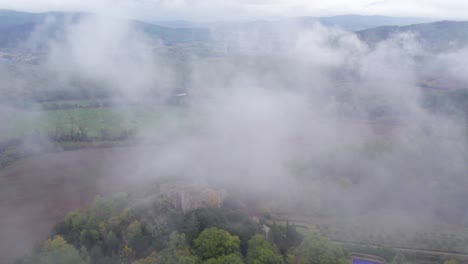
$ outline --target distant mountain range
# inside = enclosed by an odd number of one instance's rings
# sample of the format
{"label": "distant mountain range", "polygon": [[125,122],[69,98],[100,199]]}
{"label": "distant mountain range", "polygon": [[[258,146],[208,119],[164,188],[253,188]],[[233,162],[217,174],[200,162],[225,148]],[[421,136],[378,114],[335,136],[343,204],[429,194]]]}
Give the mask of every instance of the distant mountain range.
{"label": "distant mountain range", "polygon": [[23,25],[25,24],[36,23],[42,21],[48,15],[52,13],[33,13],[19,12],[7,10],[0,10],[0,29],[10,28]]}
{"label": "distant mountain range", "polygon": [[[60,12],[34,13],[19,12],[7,10],[0,10],[0,49],[20,49],[24,48],[22,44],[26,41],[33,32],[42,24],[49,22],[48,31],[41,33],[45,34],[44,39],[52,37],[60,38],[64,31],[65,25],[69,22],[74,23],[82,19],[89,14],[83,13],[64,13]],[[169,45],[177,43],[182,43],[205,42],[210,40],[210,33],[208,29],[202,28],[173,28],[165,27],[140,21],[132,21],[135,27],[146,33],[150,36],[156,37],[160,39],[165,43]]]}
{"label": "distant mountain range", "polygon": [[351,15],[340,15],[342,16],[320,17],[313,17],[309,16],[272,20],[258,20],[239,22],[240,21],[228,22],[215,22],[197,23],[183,20],[169,21],[153,21],[152,23],[161,26],[175,28],[190,28],[194,27],[213,28],[240,28],[263,25],[271,25],[275,26],[287,24],[294,24],[302,26],[309,27],[317,23],[320,23],[326,26],[331,26],[340,28],[349,31],[356,31],[385,25],[400,26],[432,22],[436,21],[435,19],[427,18],[405,17],[372,16]]}
{"label": "distant mountain range", "polygon": [[[132,21],[136,27],[150,36],[162,40],[166,45],[204,43],[209,43],[212,39],[212,30],[239,30],[253,28],[260,30],[278,27],[282,30],[287,30],[291,24],[306,28],[318,23],[328,26],[341,28],[350,31],[355,31],[358,37],[372,46],[383,40],[387,39],[393,35],[404,32],[412,32],[416,34],[424,46],[433,51],[441,51],[459,48],[468,45],[468,22],[456,22],[450,21],[432,22],[434,19],[424,18],[345,15],[344,16],[322,17],[300,17],[271,21],[227,22],[211,23],[194,23],[186,21],[145,22],[141,21]],[[82,13],[64,13],[60,12],[34,13],[19,12],[7,10],[0,10],[0,51],[11,50],[19,51],[26,48],[24,44],[32,33],[43,23],[52,21],[52,26],[48,26],[48,31],[41,33],[45,43],[51,37],[60,38],[64,32],[67,22],[77,22],[88,14]]]}
{"label": "distant mountain range", "polygon": [[407,25],[416,24],[427,23],[437,21],[434,19],[428,18],[406,17],[399,17],[377,16],[344,15],[340,16],[336,16],[317,18],[303,17],[298,19],[306,23],[317,21],[326,26],[332,26],[341,28],[350,31],[355,31],[367,29],[382,26],[403,26]]}
{"label": "distant mountain range", "polygon": [[368,29],[356,32],[359,38],[371,45],[374,45],[395,35],[406,32],[410,32],[416,35],[417,38],[423,47],[430,51],[437,52],[453,50],[468,46],[468,21],[463,21],[459,22],[455,21],[438,21],[440,22],[402,26],[385,26]]}

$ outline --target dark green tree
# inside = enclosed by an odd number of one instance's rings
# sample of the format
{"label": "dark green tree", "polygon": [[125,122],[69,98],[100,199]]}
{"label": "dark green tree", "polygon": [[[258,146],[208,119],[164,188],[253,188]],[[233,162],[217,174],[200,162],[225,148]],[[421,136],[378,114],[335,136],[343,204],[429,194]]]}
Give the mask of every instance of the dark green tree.
{"label": "dark green tree", "polygon": [[213,258],[217,258],[239,252],[240,245],[240,241],[239,237],[232,235],[226,231],[216,228],[209,228],[201,232],[199,236],[194,240],[194,247],[197,254],[202,260],[207,260]]}
{"label": "dark green tree", "polygon": [[195,264],[199,262],[198,258],[192,254],[190,250],[184,234],[180,234],[174,231],[170,236],[169,244],[167,248],[163,250],[157,255],[156,260],[158,264],[170,264],[174,263],[187,264]]}
{"label": "dark green tree", "polygon": [[334,244],[326,238],[316,234],[313,234],[305,239],[302,243],[296,250],[294,253],[294,256],[291,256],[292,263],[299,264],[307,264],[311,263],[316,264],[344,264],[348,263],[343,249],[339,246]]}
{"label": "dark green tree", "polygon": [[267,241],[266,241],[262,235],[257,235],[248,241],[247,262],[249,264],[282,264],[283,262],[282,256],[276,252],[272,245]]}
{"label": "dark green tree", "polygon": [[223,256],[216,258],[212,258],[207,260],[202,263],[204,264],[244,264],[244,262],[240,256],[238,255],[240,254],[232,254],[224,256]]}

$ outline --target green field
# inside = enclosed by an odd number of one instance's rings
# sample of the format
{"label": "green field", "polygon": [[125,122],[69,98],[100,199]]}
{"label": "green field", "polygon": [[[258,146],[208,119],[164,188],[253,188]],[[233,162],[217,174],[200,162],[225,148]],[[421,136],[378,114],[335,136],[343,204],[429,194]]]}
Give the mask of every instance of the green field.
{"label": "green field", "polygon": [[156,128],[169,118],[175,118],[182,117],[183,113],[182,109],[170,108],[165,108],[164,111],[146,106],[128,106],[130,107],[112,108],[77,108],[61,110],[47,111],[35,111],[19,109],[14,110],[5,118],[0,140],[6,140],[30,135],[35,133],[46,134],[49,132],[59,131],[66,133],[78,128],[85,130],[88,136],[94,138],[100,137],[104,130],[112,134],[118,134],[126,130],[140,130]]}
{"label": "green field", "polygon": [[163,108],[151,106],[152,105],[131,105],[116,107],[82,107],[47,111],[41,110],[7,109],[4,116],[0,118],[2,124],[0,132],[0,168],[8,166],[20,159],[38,154],[74,149],[118,146],[132,144],[130,141],[139,138],[152,138],[161,133],[165,134],[176,135],[185,131],[191,131],[194,123],[190,121],[187,111],[183,107],[169,106]]}

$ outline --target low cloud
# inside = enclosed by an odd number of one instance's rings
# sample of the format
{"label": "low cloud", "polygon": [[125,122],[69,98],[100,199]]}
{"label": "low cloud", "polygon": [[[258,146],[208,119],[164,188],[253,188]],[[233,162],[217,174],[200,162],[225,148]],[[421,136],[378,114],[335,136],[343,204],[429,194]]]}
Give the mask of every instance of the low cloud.
{"label": "low cloud", "polygon": [[[466,219],[466,173],[468,169],[465,159],[467,155],[466,122],[462,117],[435,113],[424,105],[424,91],[420,86],[420,65],[418,58],[425,55],[433,58],[434,68],[444,64],[452,75],[465,78],[456,54],[429,55],[418,43],[417,37],[410,33],[398,35],[372,48],[351,33],[318,25],[308,29],[291,25],[269,31],[254,28],[244,31],[214,33],[214,39],[208,57],[190,53],[178,62],[172,61],[173,57],[158,53],[164,46],[124,21],[109,20],[91,16],[65,26],[63,37],[51,41],[48,46],[50,50],[41,66],[65,86],[73,79],[91,80],[129,100],[149,101],[163,115],[175,110],[165,102],[181,89],[187,94],[182,107],[183,114],[171,116],[156,128],[140,131],[140,139],[146,147],[132,149],[129,154],[104,164],[101,173],[113,180],[102,185],[129,183],[145,184],[162,176],[180,176],[271,198],[275,210],[308,214],[319,213],[336,213],[354,217],[373,212],[380,213],[383,222],[387,215],[403,221],[392,224],[412,226],[422,218],[428,223],[442,221],[455,222],[461,226]],[[135,165],[132,173],[123,174],[116,165],[129,160]]]}

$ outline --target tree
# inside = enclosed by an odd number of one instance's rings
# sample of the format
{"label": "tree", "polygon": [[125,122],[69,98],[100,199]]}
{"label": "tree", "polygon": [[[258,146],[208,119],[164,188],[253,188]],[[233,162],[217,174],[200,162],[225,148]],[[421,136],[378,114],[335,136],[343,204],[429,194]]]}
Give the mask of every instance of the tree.
{"label": "tree", "polygon": [[203,264],[244,264],[244,263],[242,259],[239,255],[240,254],[231,254],[229,255],[223,256],[216,258],[212,258],[203,262]]}
{"label": "tree", "polygon": [[282,255],[286,255],[289,249],[296,247],[301,243],[303,238],[302,235],[297,232],[295,226],[289,225],[289,221],[287,221],[285,226],[279,226],[274,222],[270,229],[269,236],[269,240],[277,246],[279,250]]}
{"label": "tree", "polygon": [[183,223],[183,230],[190,242],[191,242],[199,235],[200,229],[200,224],[194,211],[192,211],[192,212],[186,215],[184,220]]}
{"label": "tree", "polygon": [[310,263],[319,264],[343,264],[348,263],[344,252],[341,247],[330,242],[327,238],[321,236],[314,234],[304,240],[300,246],[297,249],[293,258],[293,263],[298,264],[306,264]]}
{"label": "tree", "polygon": [[458,261],[452,258],[450,259],[446,260],[445,259],[444,264],[458,264]]}
{"label": "tree", "polygon": [[264,239],[262,235],[257,235],[248,241],[247,262],[249,264],[279,264],[283,263],[283,259],[280,255],[276,253],[273,247],[269,242]]}
{"label": "tree", "polygon": [[113,231],[110,231],[106,234],[105,234],[102,247],[103,250],[106,255],[111,255],[118,251],[120,246],[120,241]]}
{"label": "tree", "polygon": [[405,256],[400,252],[399,251],[393,259],[392,262],[394,264],[402,264],[406,262]]}
{"label": "tree", "polygon": [[224,226],[226,224],[226,220],[221,210],[217,208],[199,208],[195,210],[194,211],[195,215],[199,224],[200,231],[201,230],[203,230],[207,228]]}
{"label": "tree", "polygon": [[142,227],[139,221],[135,220],[127,227],[127,237],[129,241],[133,241],[139,238],[142,234]]}
{"label": "tree", "polygon": [[127,264],[131,263],[134,258],[135,253],[134,253],[133,249],[127,246],[125,246],[121,249],[120,254],[120,263],[123,264]]}
{"label": "tree", "polygon": [[80,236],[81,231],[85,227],[86,223],[86,215],[78,211],[71,211],[64,219],[64,221],[56,226],[54,232],[56,234],[62,234],[64,239],[68,241],[76,246],[79,246]]}
{"label": "tree", "polygon": [[40,254],[39,259],[39,264],[61,264],[65,263],[70,264],[86,264],[88,258],[85,254],[87,252],[80,253],[76,248],[69,244],[67,242],[64,238],[60,236],[56,236],[52,239],[49,239],[45,241]]}
{"label": "tree", "polygon": [[144,229],[142,224],[138,220],[134,220],[134,221],[130,223],[126,229],[126,237],[129,245],[134,251],[136,257],[141,257],[145,256],[154,250],[152,241],[153,240],[150,234],[145,231],[148,231]]}
{"label": "tree", "polygon": [[140,259],[136,261],[132,262],[132,264],[157,264],[159,263],[157,257],[156,253],[152,253],[151,255],[143,259]]}
{"label": "tree", "polygon": [[194,240],[194,247],[197,254],[202,260],[205,260],[213,258],[217,258],[239,252],[240,246],[240,241],[239,237],[232,235],[226,231],[216,228],[209,228],[201,232],[199,236]]}
{"label": "tree", "polygon": [[169,244],[167,248],[163,250],[157,255],[155,263],[162,264],[169,264],[173,263],[186,264],[195,264],[199,262],[197,257],[193,256],[191,253],[184,234],[180,234],[174,231],[170,236]]}

